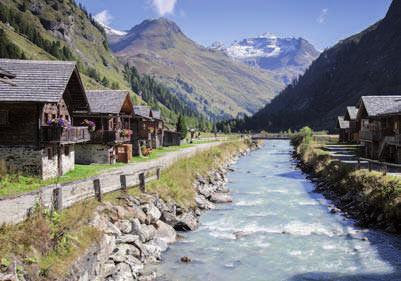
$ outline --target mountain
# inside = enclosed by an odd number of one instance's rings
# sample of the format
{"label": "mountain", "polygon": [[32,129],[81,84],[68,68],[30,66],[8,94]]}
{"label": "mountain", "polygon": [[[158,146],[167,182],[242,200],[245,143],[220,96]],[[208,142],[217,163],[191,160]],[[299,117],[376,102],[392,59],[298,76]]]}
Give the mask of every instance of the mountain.
{"label": "mountain", "polygon": [[175,124],[179,114],[184,115],[189,126],[203,128],[210,125],[203,115],[193,109],[191,105],[184,102],[174,95],[163,85],[150,77],[139,75],[135,69],[128,68],[117,59],[111,51],[108,45],[108,36],[122,37],[126,32],[116,30],[101,24],[86,11],[84,7],[73,0],[0,0],[0,57],[5,58],[41,60],[72,60],[77,61],[85,87],[89,89],[100,89],[107,88],[132,90],[142,93],[142,99],[131,90],[131,95],[135,103],[140,104],[145,102],[154,108],[160,109],[164,118],[168,123]]}
{"label": "mountain", "polygon": [[320,54],[311,43],[304,39],[291,37],[286,38],[282,38],[266,33],[258,37],[244,39],[238,42],[234,42],[230,47],[226,48],[220,43],[214,43],[210,48],[224,51],[231,57],[254,67],[272,71],[287,85],[294,79],[301,75]]}
{"label": "mountain", "polygon": [[401,0],[394,0],[391,5],[384,19],[378,22],[360,33],[341,41],[333,47],[324,51],[299,80],[289,86],[269,104],[255,115],[247,122],[246,127],[254,129],[283,130],[290,128],[297,129],[305,125],[311,126],[315,129],[334,129],[336,116],[344,114],[345,107],[349,105],[355,105],[362,95],[400,94],[401,90],[401,32]]}
{"label": "mountain", "polygon": [[142,73],[152,75],[167,86],[181,99],[192,105],[201,112],[205,112],[210,117],[216,119],[235,117],[239,114],[250,114],[254,113],[270,100],[284,87],[284,83],[275,79],[274,73],[253,68],[234,60],[222,52],[208,49],[199,45],[187,37],[175,23],[163,18],[154,20],[146,20],[129,30],[127,34],[116,41],[110,42],[110,46],[113,51],[122,61],[134,66]]}

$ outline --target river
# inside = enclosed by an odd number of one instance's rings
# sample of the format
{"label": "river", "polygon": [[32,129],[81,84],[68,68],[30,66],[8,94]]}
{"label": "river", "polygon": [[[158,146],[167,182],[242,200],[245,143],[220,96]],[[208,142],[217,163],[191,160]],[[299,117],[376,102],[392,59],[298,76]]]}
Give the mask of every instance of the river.
{"label": "river", "polygon": [[[243,158],[233,166],[235,171],[229,174],[229,187],[233,196],[233,204],[219,205],[216,210],[206,212],[201,218],[201,225],[197,231],[183,234],[183,239],[172,245],[164,255],[162,263],[154,267],[163,280],[197,281],[270,280],[348,280],[401,280],[401,238],[374,230],[362,229],[354,226],[354,222],[340,214],[331,214],[328,201],[319,194],[313,192],[314,186],[296,166],[291,157],[292,148],[288,141],[275,140],[266,142],[261,149]],[[181,256],[187,256],[192,259],[192,263],[184,264],[179,261]]]}

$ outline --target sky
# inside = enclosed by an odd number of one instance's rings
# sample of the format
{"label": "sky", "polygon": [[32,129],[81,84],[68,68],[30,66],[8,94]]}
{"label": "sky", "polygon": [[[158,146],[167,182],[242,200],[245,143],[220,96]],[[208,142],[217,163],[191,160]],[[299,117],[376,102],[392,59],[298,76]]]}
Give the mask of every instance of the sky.
{"label": "sky", "polygon": [[106,24],[116,29],[127,30],[146,19],[165,17],[174,21],[179,25],[183,32],[193,40],[207,47],[215,41],[220,41],[227,45],[236,40],[260,35],[267,32],[281,36],[287,36],[302,37],[308,40],[320,50],[333,46],[339,41],[361,31],[384,17],[391,3],[391,0],[77,0],[84,5],[91,14],[96,15]]}

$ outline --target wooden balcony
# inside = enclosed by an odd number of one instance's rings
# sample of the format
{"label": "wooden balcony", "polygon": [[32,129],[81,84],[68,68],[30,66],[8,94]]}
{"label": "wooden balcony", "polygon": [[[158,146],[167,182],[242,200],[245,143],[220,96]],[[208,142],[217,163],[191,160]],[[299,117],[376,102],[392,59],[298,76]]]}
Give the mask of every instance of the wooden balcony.
{"label": "wooden balcony", "polygon": [[382,129],[371,126],[370,128],[362,127],[359,133],[360,140],[363,141],[378,142],[382,141],[386,137],[390,137],[394,136],[394,132],[390,129]]}
{"label": "wooden balcony", "polygon": [[110,144],[123,143],[130,142],[131,140],[131,136],[126,136],[122,135],[120,130],[118,131],[111,131],[99,130],[91,133],[91,138],[90,143],[97,144]]}
{"label": "wooden balcony", "polygon": [[41,136],[41,141],[44,142],[50,143],[69,144],[86,142],[90,141],[90,135],[89,131],[87,127],[74,127],[64,128],[49,126],[44,126],[40,128]]}

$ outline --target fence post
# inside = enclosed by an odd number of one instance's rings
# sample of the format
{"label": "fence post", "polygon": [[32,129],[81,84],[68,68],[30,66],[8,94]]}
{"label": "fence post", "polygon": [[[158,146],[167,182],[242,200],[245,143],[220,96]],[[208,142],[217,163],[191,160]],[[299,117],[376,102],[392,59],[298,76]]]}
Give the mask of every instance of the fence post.
{"label": "fence post", "polygon": [[368,169],[370,173],[372,170],[371,162],[368,160]]}
{"label": "fence post", "polygon": [[101,188],[100,181],[99,179],[95,179],[93,182],[95,194],[96,199],[100,202],[102,202],[102,193]]}
{"label": "fence post", "polygon": [[156,172],[157,180],[159,180],[161,176],[161,168],[160,167],[156,169]]}
{"label": "fence post", "polygon": [[125,193],[127,190],[126,175],[120,175],[121,190],[122,189]]}
{"label": "fence post", "polygon": [[357,163],[357,170],[359,170],[361,166],[360,158],[358,158]]}
{"label": "fence post", "polygon": [[145,173],[140,173],[139,176],[139,186],[141,191],[144,192],[145,192]]}
{"label": "fence post", "polygon": [[53,209],[57,211],[58,211],[62,210],[63,206],[62,205],[62,189],[60,188],[55,188],[54,190],[53,188],[52,201]]}
{"label": "fence post", "polygon": [[387,165],[385,164],[383,164],[383,175],[385,176],[387,173]]}

